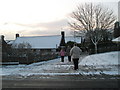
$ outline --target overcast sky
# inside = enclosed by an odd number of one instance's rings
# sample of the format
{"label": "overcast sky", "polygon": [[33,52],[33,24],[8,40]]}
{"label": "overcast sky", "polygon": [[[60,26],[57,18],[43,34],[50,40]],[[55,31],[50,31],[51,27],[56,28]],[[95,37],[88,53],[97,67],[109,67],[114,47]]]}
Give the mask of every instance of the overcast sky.
{"label": "overcast sky", "polygon": [[0,0],[0,35],[4,35],[7,40],[15,39],[15,34],[19,32],[20,36],[31,36],[56,35],[60,35],[60,31],[62,30],[66,31],[67,36],[68,35],[70,34],[69,31],[67,21],[68,23],[69,16],[71,12],[75,10],[76,6],[76,5],[87,2],[100,2],[102,6],[112,9],[114,12],[116,16],[118,11],[118,6],[117,2],[120,0]]}

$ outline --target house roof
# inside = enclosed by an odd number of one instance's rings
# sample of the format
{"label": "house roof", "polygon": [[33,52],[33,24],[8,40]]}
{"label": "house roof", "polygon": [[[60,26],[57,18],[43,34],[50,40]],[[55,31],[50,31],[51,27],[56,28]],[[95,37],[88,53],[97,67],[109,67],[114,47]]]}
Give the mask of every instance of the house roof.
{"label": "house roof", "polygon": [[11,44],[15,41],[13,40],[6,40],[7,45],[8,44]]}
{"label": "house roof", "polygon": [[114,42],[120,42],[120,35],[119,37],[112,40]]}
{"label": "house roof", "polygon": [[[37,48],[41,49],[46,48],[57,48],[59,46],[61,38],[61,35],[55,35],[53,36],[39,36],[25,37],[17,37],[17,39],[13,42],[12,46],[14,47],[14,46],[19,44],[22,43],[29,43],[31,46],[31,48],[39,49]],[[66,37],[65,38],[65,42],[72,41],[76,41],[77,43],[81,43],[81,41],[80,37],[76,37],[75,40],[73,36],[68,36]]]}

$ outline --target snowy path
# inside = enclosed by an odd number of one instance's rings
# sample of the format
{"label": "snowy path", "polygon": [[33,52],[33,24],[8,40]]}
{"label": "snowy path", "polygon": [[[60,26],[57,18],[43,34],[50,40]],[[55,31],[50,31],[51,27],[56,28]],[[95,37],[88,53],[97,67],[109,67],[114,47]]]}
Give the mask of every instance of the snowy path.
{"label": "snowy path", "polygon": [[73,62],[68,62],[68,60],[66,56],[65,58],[65,62],[59,62],[61,61],[60,58],[59,58],[52,60],[41,62],[35,63],[28,65],[16,65],[6,66],[0,67],[1,70],[2,68],[2,73],[0,73],[0,75],[4,76],[8,75],[21,76],[28,77],[26,76],[39,75],[77,75],[75,74],[79,75],[82,74],[82,75],[99,74],[97,75],[106,74],[113,75],[117,75],[119,74],[118,71],[120,67],[119,68],[118,59],[118,53],[120,53],[120,52],[115,51],[117,52],[113,52],[98,54],[90,55],[85,57],[85,55],[81,55],[81,57],[79,61],[79,70],[75,71],[74,69],[73,71]]}
{"label": "snowy path", "polygon": [[[20,75],[24,76],[37,75],[67,75],[74,74],[78,74],[80,73],[75,73],[77,72],[73,70],[73,62],[68,62],[68,60],[66,56],[64,62],[61,62],[61,59],[59,58],[53,60],[40,62],[31,64],[29,65],[16,65],[4,66],[2,67],[2,71],[1,75]],[[79,59],[82,59],[87,55],[81,55],[81,58]]]}

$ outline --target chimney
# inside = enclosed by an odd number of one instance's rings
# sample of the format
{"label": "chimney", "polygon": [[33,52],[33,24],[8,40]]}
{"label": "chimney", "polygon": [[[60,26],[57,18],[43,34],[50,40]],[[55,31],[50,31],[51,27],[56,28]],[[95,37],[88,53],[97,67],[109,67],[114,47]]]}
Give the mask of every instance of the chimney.
{"label": "chimney", "polygon": [[61,31],[61,34],[63,38],[64,36],[64,31]]}
{"label": "chimney", "polygon": [[120,22],[116,22],[114,26],[114,38],[116,38],[120,36],[120,32],[119,34],[120,30]]}
{"label": "chimney", "polygon": [[65,35],[64,31],[61,31],[61,35],[62,35],[61,39],[60,46],[65,46]]}
{"label": "chimney", "polygon": [[1,35],[1,40],[4,40],[4,35]]}
{"label": "chimney", "polygon": [[16,34],[16,38],[19,37],[19,34]]}

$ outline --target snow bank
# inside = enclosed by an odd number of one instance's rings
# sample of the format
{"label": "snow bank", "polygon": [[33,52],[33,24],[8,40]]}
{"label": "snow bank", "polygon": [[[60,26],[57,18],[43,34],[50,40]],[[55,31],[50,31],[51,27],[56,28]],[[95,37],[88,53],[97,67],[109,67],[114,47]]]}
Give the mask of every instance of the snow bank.
{"label": "snow bank", "polygon": [[120,50],[119,52],[113,52],[98,54],[96,54],[85,57],[79,64],[80,65],[87,65],[92,66],[90,65],[94,66],[105,65],[116,65],[120,64],[118,61],[119,57],[118,59],[118,55],[120,54]]}

